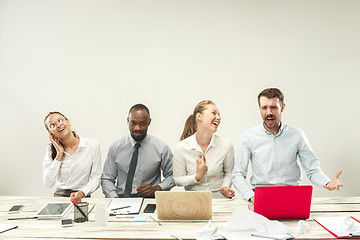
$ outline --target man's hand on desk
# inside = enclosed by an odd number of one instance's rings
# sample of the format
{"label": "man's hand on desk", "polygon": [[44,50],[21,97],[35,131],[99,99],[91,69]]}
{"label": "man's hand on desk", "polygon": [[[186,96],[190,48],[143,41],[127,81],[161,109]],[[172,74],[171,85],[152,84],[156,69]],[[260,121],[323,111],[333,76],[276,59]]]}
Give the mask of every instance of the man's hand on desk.
{"label": "man's hand on desk", "polygon": [[156,191],[162,191],[162,189],[159,185],[153,186],[152,186],[148,184],[141,184],[143,185],[139,185],[138,189],[137,187],[137,192],[139,196],[144,197],[153,197],[156,195],[154,195]]}
{"label": "man's hand on desk", "polygon": [[343,185],[338,179],[340,175],[342,172],[342,170],[339,170],[336,174],[334,178],[328,183],[324,186],[327,189],[331,191],[337,189],[335,190],[339,190],[340,187],[343,187]]}

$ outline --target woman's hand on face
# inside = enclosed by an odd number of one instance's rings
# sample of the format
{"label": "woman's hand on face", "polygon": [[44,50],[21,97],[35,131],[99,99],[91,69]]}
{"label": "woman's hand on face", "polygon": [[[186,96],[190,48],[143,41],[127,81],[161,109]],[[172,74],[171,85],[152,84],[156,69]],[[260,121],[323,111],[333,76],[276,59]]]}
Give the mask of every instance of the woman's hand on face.
{"label": "woman's hand on face", "polygon": [[195,176],[196,181],[198,181],[205,175],[208,170],[208,167],[206,163],[205,158],[203,154],[199,155],[199,157],[201,159],[196,159],[196,172],[197,172]]}
{"label": "woman's hand on face", "polygon": [[57,152],[56,160],[60,161],[63,155],[64,151],[64,149],[62,145],[60,144],[59,139],[58,139],[55,137],[54,136],[50,131],[49,133],[49,137],[51,142],[54,146]]}
{"label": "woman's hand on face", "polygon": [[234,190],[233,190],[230,188],[226,187],[222,187],[220,190],[221,194],[225,196],[226,197],[231,198],[235,196],[235,194]]}

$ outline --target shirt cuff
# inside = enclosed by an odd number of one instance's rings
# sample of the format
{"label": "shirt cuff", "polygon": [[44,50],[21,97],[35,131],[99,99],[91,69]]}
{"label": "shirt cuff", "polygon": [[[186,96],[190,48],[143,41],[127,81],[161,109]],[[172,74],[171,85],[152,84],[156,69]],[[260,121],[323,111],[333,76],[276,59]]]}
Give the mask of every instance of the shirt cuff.
{"label": "shirt cuff", "polygon": [[253,196],[254,198],[254,191],[250,190],[252,191],[248,191],[242,195],[245,197],[245,199],[250,200]]}
{"label": "shirt cuff", "polygon": [[163,181],[164,182],[162,182],[159,184],[158,184],[162,189],[164,191],[170,190],[172,184],[170,183],[172,182],[168,183]]}
{"label": "shirt cuff", "polygon": [[88,196],[91,192],[92,191],[88,188],[86,187],[82,189],[78,189],[80,190],[86,195],[84,197]]}
{"label": "shirt cuff", "polygon": [[118,195],[116,191],[114,191],[116,190],[112,191],[105,195],[107,196],[104,197],[109,198],[113,198],[118,197]]}

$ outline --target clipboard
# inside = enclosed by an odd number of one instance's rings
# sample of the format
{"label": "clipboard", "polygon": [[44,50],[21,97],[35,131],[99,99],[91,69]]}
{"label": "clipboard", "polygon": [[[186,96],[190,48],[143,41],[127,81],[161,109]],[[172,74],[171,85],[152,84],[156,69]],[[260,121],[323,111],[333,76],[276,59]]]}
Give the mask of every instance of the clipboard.
{"label": "clipboard", "polygon": [[144,198],[140,197],[137,197],[133,198],[113,198],[108,206],[107,210],[109,211],[110,216],[119,215],[130,215],[139,214],[143,203]]}
{"label": "clipboard", "polygon": [[[346,217],[348,216],[338,216],[336,217],[314,217],[313,219],[321,226],[336,238],[355,239],[360,239],[360,232],[356,232],[358,236],[351,236],[351,232],[346,230],[344,227],[343,223]],[[350,217],[350,219],[354,220],[354,224],[356,224],[358,231],[360,228],[360,221],[354,217]]]}

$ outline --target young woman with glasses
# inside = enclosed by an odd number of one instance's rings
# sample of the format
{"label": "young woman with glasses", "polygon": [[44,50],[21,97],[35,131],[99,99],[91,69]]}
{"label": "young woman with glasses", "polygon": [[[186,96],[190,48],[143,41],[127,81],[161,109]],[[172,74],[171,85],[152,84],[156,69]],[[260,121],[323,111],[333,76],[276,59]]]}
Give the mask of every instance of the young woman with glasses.
{"label": "young woman with glasses", "polygon": [[97,140],[84,138],[76,134],[71,128],[71,122],[61,112],[51,112],[44,118],[44,123],[49,135],[51,144],[48,146],[43,162],[43,180],[46,187],[50,188],[56,183],[57,188],[53,196],[69,197],[79,203],[83,197],[89,196],[99,187],[102,169],[101,162],[100,146]]}

